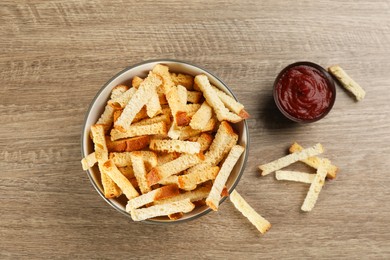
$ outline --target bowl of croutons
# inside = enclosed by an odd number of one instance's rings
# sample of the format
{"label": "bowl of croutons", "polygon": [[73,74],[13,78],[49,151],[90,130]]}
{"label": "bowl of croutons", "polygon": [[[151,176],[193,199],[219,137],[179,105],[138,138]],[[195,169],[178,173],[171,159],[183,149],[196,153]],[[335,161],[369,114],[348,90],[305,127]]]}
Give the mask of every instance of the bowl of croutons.
{"label": "bowl of croutons", "polygon": [[249,133],[246,119],[250,116],[226,84],[210,72],[195,65],[181,61],[164,59],[147,61],[128,67],[113,77],[101,88],[92,101],[86,115],[82,132],[82,165],[95,189],[107,203],[120,212],[135,220],[150,223],[176,223],[194,219],[213,211],[217,211],[220,203],[232,192],[243,174],[248,155]]}

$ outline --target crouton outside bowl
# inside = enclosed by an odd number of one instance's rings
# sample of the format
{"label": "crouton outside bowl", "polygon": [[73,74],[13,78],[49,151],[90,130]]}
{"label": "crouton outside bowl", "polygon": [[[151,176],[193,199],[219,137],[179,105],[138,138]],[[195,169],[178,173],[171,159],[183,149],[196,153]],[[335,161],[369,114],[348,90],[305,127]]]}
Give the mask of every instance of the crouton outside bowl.
{"label": "crouton outside bowl", "polygon": [[[199,74],[204,74],[208,76],[210,82],[218,88],[237,99],[225,83],[211,73],[195,65],[180,61],[174,60],[160,59],[162,60],[152,60],[143,62],[127,68],[120,72],[109,80],[98,92],[91,103],[85,117],[82,133],[81,147],[82,158],[94,151],[93,143],[90,137],[90,128],[99,118],[103,111],[112,89],[119,84],[123,84],[131,86],[131,81],[134,76],[146,77],[148,72],[157,64],[163,64],[169,66],[171,72],[188,74],[195,76]],[[249,145],[249,133],[246,119],[240,122],[232,125],[239,137],[238,144],[247,147],[232,171],[226,185],[230,194],[238,183],[244,171],[248,155]],[[116,210],[129,217],[131,215],[125,211],[127,201],[124,195],[115,199],[108,199],[104,197],[102,183],[101,185],[100,174],[97,165],[87,170],[87,174],[92,184],[96,190],[105,201]],[[208,206],[204,206],[196,207],[192,212],[184,214],[183,217],[177,220],[171,220],[167,217],[158,217],[143,221],[145,223],[178,223],[198,218],[212,211]],[[221,199],[220,204],[226,199],[226,197]]]}

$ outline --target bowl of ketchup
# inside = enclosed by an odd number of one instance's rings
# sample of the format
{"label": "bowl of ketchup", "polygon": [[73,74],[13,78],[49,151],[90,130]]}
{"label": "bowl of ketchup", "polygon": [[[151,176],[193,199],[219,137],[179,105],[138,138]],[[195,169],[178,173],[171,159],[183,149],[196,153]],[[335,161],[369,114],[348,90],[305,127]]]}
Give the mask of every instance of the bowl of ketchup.
{"label": "bowl of ketchup", "polygon": [[334,105],[336,94],[335,84],[332,78],[325,69],[315,63],[303,61],[291,64],[284,68],[278,75],[274,83],[274,90],[273,94],[275,102],[277,106],[284,116],[293,121],[301,123],[308,123],[317,121],[326,116]]}

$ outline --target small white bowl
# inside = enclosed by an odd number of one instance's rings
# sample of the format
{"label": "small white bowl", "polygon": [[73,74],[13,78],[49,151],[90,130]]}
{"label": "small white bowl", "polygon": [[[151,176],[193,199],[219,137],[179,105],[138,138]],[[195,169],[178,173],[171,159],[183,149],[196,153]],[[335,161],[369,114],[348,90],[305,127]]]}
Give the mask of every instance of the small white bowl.
{"label": "small white bowl", "polygon": [[[109,80],[99,91],[91,103],[85,117],[82,133],[81,148],[82,158],[93,152],[93,143],[90,137],[90,128],[98,119],[103,112],[104,108],[112,90],[116,86],[120,84],[131,86],[131,79],[135,76],[146,77],[148,72],[157,64],[164,64],[169,66],[171,72],[189,74],[195,76],[199,74],[203,74],[207,75],[211,83],[228,94],[237,99],[225,83],[211,73],[197,66],[182,61],[166,59],[159,60],[150,60],[129,67],[120,72]],[[236,124],[232,124],[239,137],[238,143],[246,148],[243,155],[242,155],[232,171],[226,185],[230,193],[232,192],[242,176],[247,161],[249,146],[249,130],[245,119],[241,122]],[[100,179],[100,173],[96,165],[92,168],[87,170],[87,174],[93,186],[103,199],[110,205],[118,211],[130,217],[130,215],[125,211],[126,199],[108,199],[104,197],[102,185]],[[173,221],[166,217],[158,217],[144,221],[147,223],[177,223],[198,218],[210,212],[212,210],[205,205],[200,207],[196,207],[192,212],[184,214],[182,218]],[[220,204],[226,199],[222,198]]]}

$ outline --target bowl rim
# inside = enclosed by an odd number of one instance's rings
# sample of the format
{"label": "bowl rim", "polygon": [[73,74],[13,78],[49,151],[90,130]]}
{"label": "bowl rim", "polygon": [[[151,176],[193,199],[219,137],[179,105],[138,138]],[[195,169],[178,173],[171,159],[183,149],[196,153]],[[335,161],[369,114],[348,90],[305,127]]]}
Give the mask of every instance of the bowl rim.
{"label": "bowl rim", "polygon": [[[293,121],[299,123],[310,123],[318,121],[326,116],[332,109],[334,105],[336,98],[336,90],[335,83],[331,75],[327,72],[325,68],[315,63],[308,61],[299,61],[288,65],[280,71],[275,80],[273,86],[273,96],[275,103],[279,110],[284,116]],[[320,71],[323,76],[324,76],[333,95],[332,96],[331,101],[328,107],[324,113],[320,116],[310,120],[302,119],[295,117],[287,112],[281,105],[277,93],[277,87],[278,82],[283,75],[288,70],[293,67],[302,66],[302,65],[312,67]]]}
{"label": "bowl rim", "polygon": [[[84,159],[86,155],[84,152],[84,135],[86,128],[86,124],[90,114],[93,106],[96,101],[105,88],[113,81],[121,75],[126,72],[139,66],[151,63],[157,63],[172,62],[179,63],[195,67],[213,76],[217,80],[226,88],[236,101],[238,100],[233,91],[229,88],[227,84],[214,74],[207,70],[197,65],[185,61],[174,59],[149,59],[129,66],[119,72],[113,76],[101,87],[92,100],[86,112],[84,117],[81,138],[81,154]],[[242,167],[240,169],[235,182],[234,182],[229,190],[229,194],[233,191],[240,181],[246,166],[249,154],[250,138],[248,125],[246,119],[244,119],[243,122],[247,140]],[[191,217],[184,219],[180,219],[172,221],[164,221],[152,220],[148,219],[140,222],[151,224],[176,224],[194,220],[199,218],[211,212],[212,210],[211,208],[207,208],[207,209]],[[92,175],[89,169],[86,169],[87,175],[92,185],[99,195],[113,208],[127,217],[131,217],[129,213],[117,207],[111,200],[106,198],[97,185],[93,179]],[[227,197],[223,197],[219,203],[220,205],[225,201]]]}

